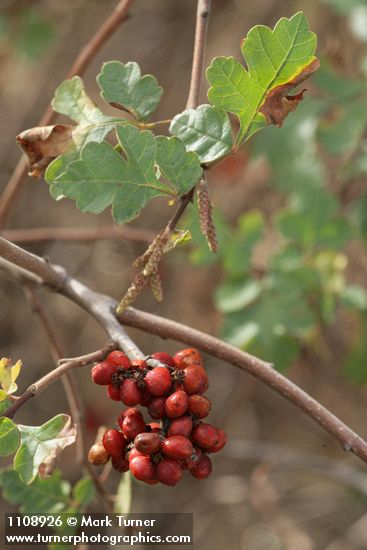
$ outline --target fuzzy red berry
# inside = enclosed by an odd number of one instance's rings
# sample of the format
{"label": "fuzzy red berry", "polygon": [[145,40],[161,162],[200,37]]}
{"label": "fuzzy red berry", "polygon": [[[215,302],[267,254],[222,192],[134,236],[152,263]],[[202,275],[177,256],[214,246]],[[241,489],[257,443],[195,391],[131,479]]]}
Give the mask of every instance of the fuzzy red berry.
{"label": "fuzzy red berry", "polygon": [[189,437],[192,431],[193,427],[193,419],[189,416],[184,416],[177,418],[173,419],[168,429],[167,436],[176,435],[181,435],[187,437]]}
{"label": "fuzzy red berry", "polygon": [[161,428],[159,423],[153,422],[147,424],[147,429],[149,426],[150,431],[154,433],[159,433],[161,432]]}
{"label": "fuzzy red berry", "polygon": [[147,409],[150,416],[154,419],[161,419],[164,417],[165,413],[165,403],[166,399],[164,397],[160,397],[158,398],[154,398],[149,404]]}
{"label": "fuzzy red berry", "polygon": [[130,367],[130,362],[127,356],[123,352],[118,350],[115,350],[110,353],[106,359],[107,363],[113,366],[119,367],[127,369]]}
{"label": "fuzzy red berry", "polygon": [[141,390],[137,386],[135,381],[131,379],[125,379],[121,385],[120,390],[120,397],[122,402],[126,405],[131,407],[139,404],[142,398],[142,394]]}
{"label": "fuzzy red berry", "polygon": [[129,469],[129,461],[123,457],[119,457],[121,458],[113,458],[111,461],[111,463],[114,469],[119,472],[127,472]]}
{"label": "fuzzy red berry", "polygon": [[107,385],[111,383],[112,376],[117,369],[116,367],[104,361],[105,362],[98,363],[94,365],[91,371],[91,374],[93,382],[98,385]]}
{"label": "fuzzy red berry", "polygon": [[136,415],[132,416],[125,417],[122,423],[122,430],[124,435],[127,440],[132,441],[134,440],[136,436],[140,433],[145,432],[146,428],[143,418]]}
{"label": "fuzzy red berry", "polygon": [[217,442],[207,450],[208,452],[213,453],[219,452],[225,445],[227,441],[227,436],[224,430],[220,429],[217,429]]}
{"label": "fuzzy red berry", "polygon": [[147,372],[146,377],[145,376],[146,387],[147,391],[156,397],[161,397],[167,393],[171,386],[171,376],[169,370],[165,367],[157,367]]}
{"label": "fuzzy red berry", "polygon": [[160,436],[156,433],[148,432],[144,432],[146,433],[141,433],[135,438],[134,443],[134,447],[139,451],[144,454],[148,454],[150,455],[159,452],[161,445],[161,440]]}
{"label": "fuzzy red berry", "polygon": [[212,470],[212,463],[209,457],[205,455],[204,455],[197,461],[193,467],[189,470],[192,475],[197,479],[202,479],[206,478],[211,474]]}
{"label": "fuzzy red berry", "polygon": [[95,465],[103,465],[107,463],[110,457],[109,454],[102,443],[95,443],[90,449],[88,455],[88,460],[90,464]]}
{"label": "fuzzy red berry", "polygon": [[183,384],[185,391],[189,394],[200,394],[205,392],[208,388],[208,378],[206,372],[204,368],[198,365],[193,365],[185,368],[184,373],[185,375]]}
{"label": "fuzzy red berry", "polygon": [[193,430],[192,434],[192,438],[195,443],[204,449],[208,449],[213,447],[217,443],[218,439],[217,429],[213,426],[206,423],[202,423]]}
{"label": "fuzzy red berry", "polygon": [[172,486],[176,484],[181,478],[182,474],[182,469],[179,463],[175,460],[169,459],[170,458],[165,458],[157,465],[156,472],[157,477],[160,482],[166,485]]}
{"label": "fuzzy red berry", "polygon": [[155,471],[150,459],[148,456],[135,456],[129,463],[131,473],[133,474],[135,478],[141,481],[150,481],[154,476]]}
{"label": "fuzzy red berry", "polygon": [[115,429],[108,429],[104,434],[102,439],[103,445],[107,452],[114,458],[119,458],[123,455],[126,445],[126,441],[122,433]]}
{"label": "fuzzy red berry", "polygon": [[165,406],[165,412],[168,418],[176,418],[182,416],[186,411],[188,407],[188,396],[186,392],[182,390],[178,390],[173,393],[166,399]]}
{"label": "fuzzy red berry", "polygon": [[206,397],[202,395],[194,394],[189,396],[188,401],[188,412],[195,415],[197,418],[202,419],[208,416],[211,410],[211,401]]}
{"label": "fuzzy red berry", "polygon": [[175,436],[170,436],[165,439],[162,444],[162,450],[165,455],[170,458],[178,460],[181,459],[186,459],[191,456],[193,447],[191,441],[187,438],[181,435],[173,435]]}
{"label": "fuzzy red berry", "polygon": [[111,384],[110,383],[107,387],[107,396],[111,399],[116,401],[120,401],[120,388],[117,388]]}
{"label": "fuzzy red berry", "polygon": [[177,369],[183,369],[189,366],[194,365],[198,365],[202,366],[203,364],[202,358],[200,354],[197,349],[191,348],[186,349],[182,350],[175,354],[174,358],[175,364]]}
{"label": "fuzzy red berry", "polygon": [[131,363],[131,368],[134,369],[142,369],[146,368],[145,361],[141,359],[136,359],[138,360],[133,360]]}
{"label": "fuzzy red berry", "polygon": [[174,358],[167,353],[165,352],[156,352],[152,354],[152,358],[153,358],[162,363],[171,367],[175,367],[176,366]]}

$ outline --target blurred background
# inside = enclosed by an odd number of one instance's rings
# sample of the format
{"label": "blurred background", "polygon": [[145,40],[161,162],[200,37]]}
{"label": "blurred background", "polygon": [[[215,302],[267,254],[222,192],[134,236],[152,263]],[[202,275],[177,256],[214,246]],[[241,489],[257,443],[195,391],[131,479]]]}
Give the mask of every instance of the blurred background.
{"label": "blurred background", "polygon": [[[273,26],[280,17],[303,10],[319,38],[320,71],[305,86],[308,90],[296,113],[290,115],[282,129],[268,128],[257,135],[235,155],[210,171],[208,177],[216,213],[220,250],[216,257],[210,254],[199,232],[194,206],[180,225],[194,234],[192,243],[168,255],[162,266],[165,300],[158,305],[147,290],[139,297],[136,306],[220,336],[272,362],[289,377],[366,437],[367,324],[366,257],[367,219],[367,0],[213,0],[205,64],[218,55],[240,56],[239,42],[255,23]],[[244,550],[362,550],[367,548],[367,477],[362,462],[344,453],[338,444],[289,403],[244,373],[227,364],[205,356],[210,379],[209,396],[214,404],[210,419],[229,433],[229,445],[214,458],[213,476],[201,483],[188,476],[176,487],[133,485],[133,512],[194,512],[195,547],[203,550],[229,548]],[[0,0],[0,192],[5,186],[20,156],[14,137],[21,131],[36,125],[78,52],[117,3],[111,0]],[[95,57],[84,77],[89,96],[102,105],[95,79],[104,60],[138,61],[144,73],[153,73],[164,88],[164,97],[154,120],[171,118],[185,107],[190,75],[196,4],[195,0],[135,0],[129,18]],[[135,273],[131,262],[146,249],[144,243],[112,239],[87,242],[53,241],[23,244],[28,250],[47,257],[96,290],[120,299]],[[20,390],[54,367],[47,339],[21,288],[10,275],[0,270],[0,355],[24,361]],[[99,216],[79,213],[72,201],[53,201],[43,180],[29,180],[8,225],[8,229],[47,227],[93,227],[113,224],[109,210]],[[103,332],[85,313],[64,299],[43,291],[41,296],[58,329],[67,356],[85,354],[106,342]],[[118,406],[105,398],[103,389],[92,384],[87,369],[76,373],[87,412],[88,438],[92,444],[99,425],[114,425]],[[19,411],[17,420],[35,426],[68,409],[60,384],[56,384]],[[156,231],[169,219],[171,209],[164,200],[155,200],[132,225]],[[130,330],[128,331],[145,353],[162,350],[173,353],[184,346]],[[64,452],[60,466],[65,480],[79,480],[72,447]],[[17,509],[3,499],[2,512]],[[207,82],[203,82],[202,103],[206,102]],[[112,474],[111,488],[117,485],[119,475]]]}

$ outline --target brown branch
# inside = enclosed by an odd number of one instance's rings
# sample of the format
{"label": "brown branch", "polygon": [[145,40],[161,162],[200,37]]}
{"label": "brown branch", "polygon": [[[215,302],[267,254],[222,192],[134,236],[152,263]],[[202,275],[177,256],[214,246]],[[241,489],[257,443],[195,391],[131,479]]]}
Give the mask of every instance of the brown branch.
{"label": "brown branch", "polygon": [[109,343],[101,349],[100,349],[88,354],[74,358],[49,372],[28,388],[1,416],[5,416],[9,418],[13,418],[18,410],[27,402],[32,398],[44,391],[47,387],[70,371],[74,369],[86,366],[94,362],[102,361],[108,354],[115,347],[113,343]]}
{"label": "brown branch", "polygon": [[126,226],[122,227],[105,225],[107,226],[87,227],[77,227],[73,228],[63,227],[45,227],[26,229],[12,229],[3,231],[2,236],[6,239],[14,243],[22,243],[45,242],[56,240],[69,242],[82,241],[92,241],[108,239],[118,239],[144,243],[149,242],[154,239],[155,235],[153,231]]}
{"label": "brown branch", "polygon": [[[31,273],[33,267],[42,264],[42,271],[45,276],[49,270],[50,281],[46,275],[44,282],[55,291],[79,305],[99,323],[114,343],[118,345],[130,358],[142,358],[143,354],[118,323],[141,329],[164,338],[171,338],[183,343],[196,347],[211,355],[222,359],[252,375],[296,406],[338,441],[346,451],[350,451],[367,463],[367,442],[325,407],[284,376],[272,368],[272,365],[258,358],[212,336],[172,320],[165,319],[156,315],[130,308],[116,318],[115,313],[117,302],[108,296],[94,292],[78,281],[67,276],[65,272],[60,273],[45,261],[0,238],[0,258],[6,252],[15,248],[17,252],[15,256],[23,269],[28,269]],[[62,369],[71,363],[67,363],[55,370]],[[53,371],[46,376],[54,376]],[[19,405],[17,400],[12,407]],[[55,285],[55,276],[59,278]]]}
{"label": "brown branch", "polygon": [[[108,39],[128,16],[128,11],[133,0],[120,0],[113,12],[109,16],[77,56],[66,78],[70,78],[76,75],[82,75],[99,50]],[[28,168],[28,164],[25,156],[22,156],[19,161],[2,194],[0,200],[0,229],[5,226],[25,184]],[[57,115],[49,105],[38,124],[40,126],[51,124]]]}
{"label": "brown branch", "polygon": [[119,318],[122,323],[165,338],[171,338],[202,350],[213,356],[220,358],[247,372],[278,393],[283,397],[295,405],[331,435],[340,442],[344,450],[351,451],[365,462],[367,462],[367,443],[350,428],[325,407],[280,373],[273,369],[271,365],[235,347],[212,336],[177,322],[131,308],[128,308]]}
{"label": "brown branch", "polygon": [[211,0],[198,0],[197,9],[196,24],[194,46],[192,69],[189,93],[186,108],[194,108],[198,105],[203,71],[205,51],[206,42],[209,18],[211,7]]}

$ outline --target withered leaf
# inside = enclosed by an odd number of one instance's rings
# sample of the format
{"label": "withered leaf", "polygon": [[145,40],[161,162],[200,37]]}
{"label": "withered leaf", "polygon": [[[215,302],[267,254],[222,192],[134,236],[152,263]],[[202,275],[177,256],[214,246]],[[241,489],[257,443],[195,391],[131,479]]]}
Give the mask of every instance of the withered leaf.
{"label": "withered leaf", "polygon": [[27,156],[30,164],[29,176],[37,177],[41,176],[52,160],[66,152],[73,146],[72,134],[75,127],[71,125],[65,125],[60,124],[48,126],[40,127],[35,127],[24,131],[16,137],[16,140]]}
{"label": "withered leaf", "polygon": [[260,110],[265,116],[268,124],[273,124],[279,127],[281,127],[285,119],[290,112],[294,111],[299,103],[303,98],[305,89],[295,95],[289,95],[290,91],[292,90],[312,75],[319,67],[320,63],[318,59],[316,58],[308,65],[294,78],[290,81],[274,88],[268,93]]}

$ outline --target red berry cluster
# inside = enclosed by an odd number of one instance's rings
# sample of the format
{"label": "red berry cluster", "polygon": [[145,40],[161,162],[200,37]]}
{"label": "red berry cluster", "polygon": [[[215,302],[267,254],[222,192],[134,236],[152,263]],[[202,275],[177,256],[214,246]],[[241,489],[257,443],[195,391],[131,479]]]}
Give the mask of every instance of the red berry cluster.
{"label": "red berry cluster", "polygon": [[[92,379],[97,385],[107,385],[107,394],[110,399],[123,402],[128,408],[121,412],[117,420],[120,429],[110,428],[104,433],[102,443],[94,445],[89,454],[89,460],[94,464],[104,464],[111,458],[112,465],[117,471],[124,472],[130,470],[136,479],[152,484],[160,482],[167,485],[174,485],[180,480],[183,470],[188,470],[197,480],[210,476],[212,464],[208,454],[220,451],[225,445],[227,438],[225,432],[203,421],[208,415],[211,409],[211,401],[202,394],[208,389],[208,379],[201,356],[197,350],[191,348],[180,351],[173,357],[164,352],[157,352],[143,360],[130,361],[122,351],[112,351],[105,360],[92,368]],[[146,423],[137,405],[145,406],[152,419],[161,421]]]}

